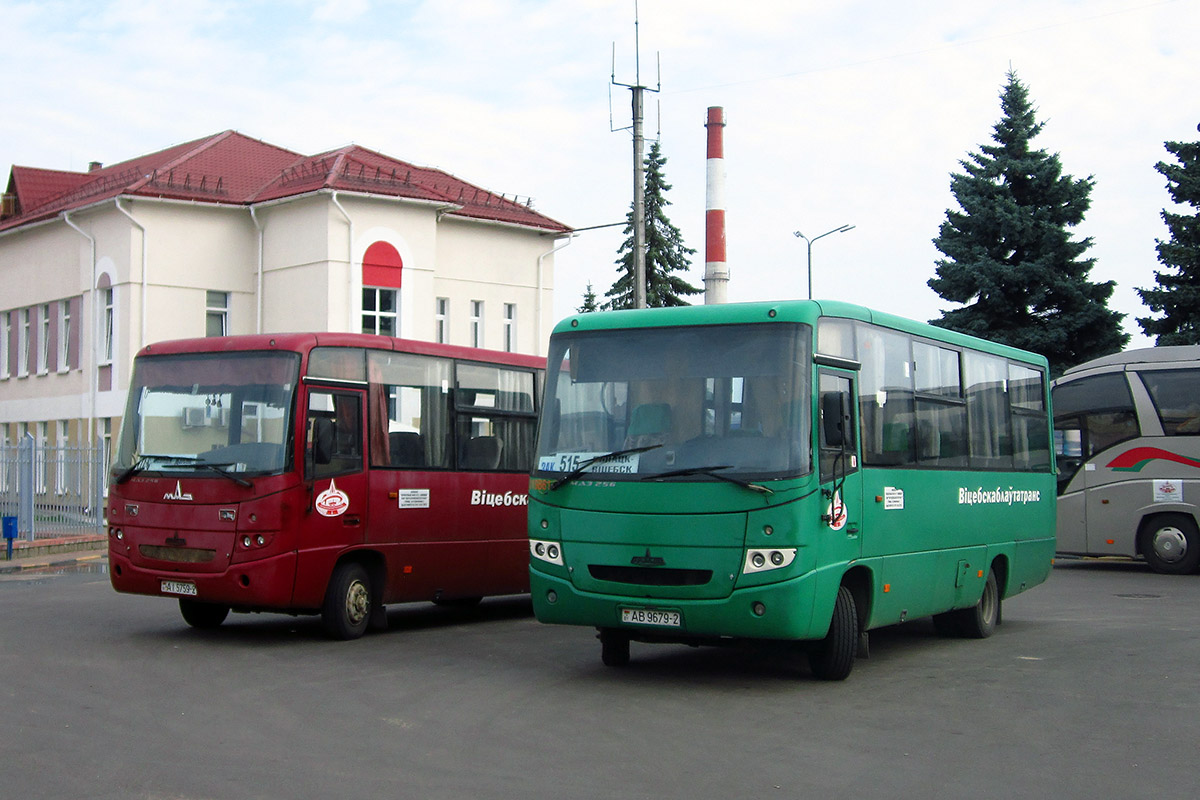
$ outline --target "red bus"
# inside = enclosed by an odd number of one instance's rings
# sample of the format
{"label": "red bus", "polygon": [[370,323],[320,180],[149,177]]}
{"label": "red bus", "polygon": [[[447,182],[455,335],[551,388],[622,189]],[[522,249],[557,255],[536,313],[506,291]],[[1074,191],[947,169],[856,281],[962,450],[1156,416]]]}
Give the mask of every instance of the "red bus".
{"label": "red bus", "polygon": [[108,508],[110,576],[116,591],[176,598],[185,622],[200,629],[219,626],[231,611],[319,614],[330,636],[347,640],[386,626],[386,604],[415,601],[465,605],[486,596],[528,592],[529,549],[525,523],[528,484],[545,363],[543,358],[360,334],[294,333],[170,341],[146,346],[135,359],[127,407],[111,472]]}

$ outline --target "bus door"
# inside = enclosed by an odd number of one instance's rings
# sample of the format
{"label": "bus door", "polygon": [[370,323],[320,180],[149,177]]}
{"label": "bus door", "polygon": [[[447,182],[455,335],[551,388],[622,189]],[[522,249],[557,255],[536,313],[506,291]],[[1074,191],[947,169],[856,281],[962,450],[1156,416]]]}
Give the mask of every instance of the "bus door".
{"label": "bus door", "polygon": [[[308,386],[303,398],[305,417],[304,478],[307,491],[307,512],[298,541],[299,561],[297,586],[309,585],[328,573],[340,549],[363,542],[367,525],[367,478],[364,453],[365,390]],[[310,583],[302,582],[306,576]]]}
{"label": "bus door", "polygon": [[840,561],[849,562],[859,557],[862,551],[860,528],[862,521],[862,484],[860,471],[858,424],[856,412],[856,377],[854,373],[822,368],[819,373],[818,424],[818,462],[821,498],[821,551],[828,562]]}

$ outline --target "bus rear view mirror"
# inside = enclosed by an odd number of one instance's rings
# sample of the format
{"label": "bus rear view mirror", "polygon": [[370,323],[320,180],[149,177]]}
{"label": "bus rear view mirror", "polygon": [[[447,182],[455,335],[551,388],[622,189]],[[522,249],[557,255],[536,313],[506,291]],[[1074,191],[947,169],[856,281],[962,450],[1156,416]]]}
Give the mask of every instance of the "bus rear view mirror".
{"label": "bus rear view mirror", "polygon": [[332,461],[335,438],[335,429],[333,420],[325,417],[318,417],[313,420],[313,456],[315,464],[322,465],[328,465]]}
{"label": "bus rear view mirror", "polygon": [[841,448],[844,443],[844,433],[843,420],[847,417],[844,402],[845,394],[834,392],[826,392],[821,395],[821,417],[823,429],[822,433],[825,446],[833,448]]}

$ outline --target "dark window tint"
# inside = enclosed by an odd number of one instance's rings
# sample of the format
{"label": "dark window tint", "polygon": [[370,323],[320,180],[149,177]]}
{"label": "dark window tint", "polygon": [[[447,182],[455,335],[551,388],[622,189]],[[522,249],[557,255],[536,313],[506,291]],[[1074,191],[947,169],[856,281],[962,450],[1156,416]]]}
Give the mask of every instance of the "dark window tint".
{"label": "dark window tint", "polygon": [[1195,435],[1200,433],[1200,374],[1193,370],[1172,370],[1168,371],[1144,371],[1139,374],[1153,401],[1165,435]]}

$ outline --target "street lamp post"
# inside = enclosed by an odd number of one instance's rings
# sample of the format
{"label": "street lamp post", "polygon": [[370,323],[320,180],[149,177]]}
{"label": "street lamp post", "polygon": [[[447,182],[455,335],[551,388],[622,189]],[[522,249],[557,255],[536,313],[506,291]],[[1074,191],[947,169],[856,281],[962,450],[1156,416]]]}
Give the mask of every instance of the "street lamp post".
{"label": "street lamp post", "polygon": [[839,227],[821,234],[810,239],[802,234],[800,231],[794,231],[795,236],[805,240],[807,244],[808,289],[808,299],[812,299],[812,246],[814,242],[826,236],[836,233],[846,232],[856,227],[855,225],[843,225]]}

